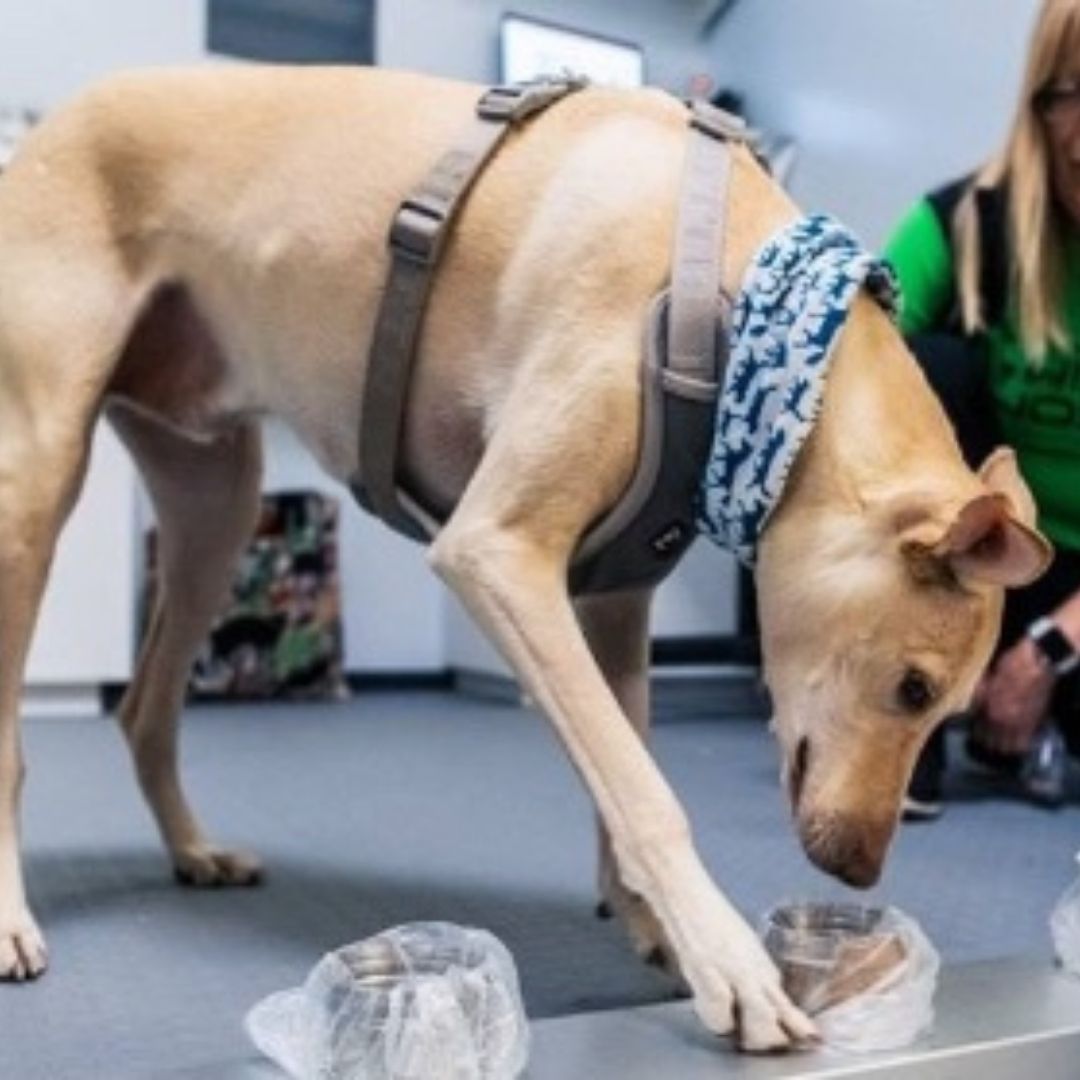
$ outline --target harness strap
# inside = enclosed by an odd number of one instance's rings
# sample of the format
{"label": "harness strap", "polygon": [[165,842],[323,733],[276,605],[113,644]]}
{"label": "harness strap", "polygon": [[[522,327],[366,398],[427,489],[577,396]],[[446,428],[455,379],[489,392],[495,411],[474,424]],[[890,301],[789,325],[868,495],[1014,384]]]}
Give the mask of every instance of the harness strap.
{"label": "harness strap", "polygon": [[723,246],[730,170],[729,141],[743,141],[747,135],[741,119],[696,100],[691,106],[691,135],[688,144],[673,256],[669,337],[669,377],[688,378],[700,383],[715,384],[718,376],[717,302],[721,292],[721,265],[719,256]]}
{"label": "harness strap", "polygon": [[635,473],[619,503],[583,538],[570,571],[571,591],[581,593],[655,584],[667,575],[697,536],[696,513],[701,478],[712,442],[717,398],[727,359],[727,307],[721,284],[723,242],[731,167],[730,143],[746,141],[749,135],[741,119],[702,102],[691,104],[690,129],[677,218],[670,288],[655,299],[646,331],[641,450]]}
{"label": "harness strap", "polygon": [[358,501],[392,527],[416,539],[427,540],[437,527],[412,500],[397,489],[396,471],[410,382],[425,309],[450,229],[470,187],[510,129],[582,86],[586,81],[574,76],[489,88],[477,103],[475,117],[449,151],[445,152],[419,186],[400,205],[389,230],[390,265],[372,339],[361,407],[359,471],[349,484]]}

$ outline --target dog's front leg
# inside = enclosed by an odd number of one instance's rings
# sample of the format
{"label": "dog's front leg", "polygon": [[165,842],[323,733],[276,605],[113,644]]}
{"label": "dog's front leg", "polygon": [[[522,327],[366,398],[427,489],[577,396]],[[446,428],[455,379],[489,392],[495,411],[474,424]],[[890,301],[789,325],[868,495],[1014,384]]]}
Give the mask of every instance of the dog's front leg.
{"label": "dog's front leg", "polygon": [[556,540],[558,512],[545,516],[543,507],[520,505],[506,514],[505,488],[518,485],[522,474],[507,473],[503,495],[493,493],[493,505],[488,503],[489,481],[501,471],[486,459],[460,507],[433,547],[431,560],[518,673],[524,685],[548,715],[589,790],[611,838],[624,884],[643,896],[660,921],[694,995],[696,1010],[710,1029],[721,1034],[736,1029],[742,1048],[763,1052],[814,1036],[813,1026],[783,995],[776,970],[755,935],[714,885],[693,847],[685,814],[599,672],[576,619],[566,586],[567,548]]}
{"label": "dog's front leg", "polygon": [[434,563],[516,670],[526,687],[547,713],[589,789],[608,830],[624,884],[644,897],[659,919],[694,995],[698,1015],[716,1033],[737,1029],[741,1045],[750,1050],[770,1050],[813,1035],[813,1027],[783,996],[776,971],[755,935],[715,887],[694,850],[685,814],[599,673],[577,623],[566,589],[566,562],[533,539],[512,531],[479,527],[456,517],[433,548]]}
{"label": "dog's front leg", "polygon": [[[650,724],[649,651],[649,619],[652,594],[649,589],[586,596],[575,601],[575,609],[593,656],[618,703],[637,735],[647,744]],[[602,818],[598,818],[598,885],[601,898],[598,913],[603,918],[615,913],[627,929],[635,949],[647,961],[674,972],[674,957],[661,926],[642,896],[629,890],[621,879],[609,835]]]}
{"label": "dog's front leg", "polygon": [[0,654],[0,978],[21,981],[42,974],[48,961],[44,939],[27,903],[19,854],[19,803],[25,772],[19,724],[23,672],[58,532],[80,486],[85,469],[87,441],[83,417],[70,421],[68,430],[60,423],[36,432],[14,411],[0,409],[3,438],[0,448]]}

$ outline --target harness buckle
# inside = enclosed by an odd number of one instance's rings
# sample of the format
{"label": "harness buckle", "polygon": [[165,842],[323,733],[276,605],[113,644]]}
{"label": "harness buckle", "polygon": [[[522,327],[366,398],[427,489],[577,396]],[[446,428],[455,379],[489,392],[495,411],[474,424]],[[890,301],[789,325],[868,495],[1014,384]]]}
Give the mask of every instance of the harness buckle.
{"label": "harness buckle", "polygon": [[517,84],[506,84],[489,87],[480,98],[476,107],[477,114],[483,119],[501,122],[511,122],[515,117],[516,111],[524,97],[526,86]]}
{"label": "harness buckle", "polygon": [[558,99],[587,85],[588,81],[584,76],[568,75],[559,76],[544,76],[528,82],[497,85],[489,88],[481,97],[476,107],[478,116],[483,119],[503,123],[518,123]]}
{"label": "harness buckle", "polygon": [[388,242],[393,253],[413,262],[426,266],[432,265],[437,258],[443,244],[447,219],[447,210],[436,202],[410,196],[400,204],[391,225]]}

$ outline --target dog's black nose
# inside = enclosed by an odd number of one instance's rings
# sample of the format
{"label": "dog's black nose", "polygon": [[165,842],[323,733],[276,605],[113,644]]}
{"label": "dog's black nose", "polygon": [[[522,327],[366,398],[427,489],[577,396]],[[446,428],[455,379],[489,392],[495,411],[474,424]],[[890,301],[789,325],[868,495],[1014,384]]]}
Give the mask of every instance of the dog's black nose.
{"label": "dog's black nose", "polygon": [[867,858],[861,852],[838,864],[833,871],[834,875],[846,884],[856,888],[869,888],[876,884],[880,877],[882,867],[880,862]]}
{"label": "dog's black nose", "polygon": [[804,849],[813,863],[825,872],[854,887],[868,888],[874,885],[880,877],[891,831],[888,826],[856,825],[841,815],[830,815],[827,819],[813,818],[800,829]]}

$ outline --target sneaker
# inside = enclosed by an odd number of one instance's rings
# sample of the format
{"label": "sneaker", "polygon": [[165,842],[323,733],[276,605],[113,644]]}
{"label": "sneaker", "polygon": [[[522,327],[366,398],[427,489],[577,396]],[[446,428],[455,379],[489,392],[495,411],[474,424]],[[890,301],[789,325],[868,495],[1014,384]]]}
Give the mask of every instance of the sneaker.
{"label": "sneaker", "polygon": [[1020,781],[1025,794],[1033,801],[1048,808],[1055,809],[1064,804],[1066,791],[1067,751],[1063,737],[1055,724],[1051,723],[1044,726],[1037,734],[1025,758],[1020,777]]}
{"label": "sneaker", "polygon": [[935,820],[941,816],[944,810],[942,795],[942,780],[945,769],[946,755],[945,730],[938,730],[931,738],[918,759],[902,806],[901,815],[903,820],[909,822],[926,822]]}
{"label": "sneaker", "polygon": [[969,730],[965,743],[965,750],[968,758],[973,762],[998,775],[1014,778],[1021,776],[1026,760],[1024,754],[1003,753],[990,749]]}
{"label": "sneaker", "polygon": [[913,823],[930,822],[938,819],[944,813],[944,806],[942,801],[938,800],[916,798],[910,791],[905,796],[902,803],[901,817],[903,821]]}

